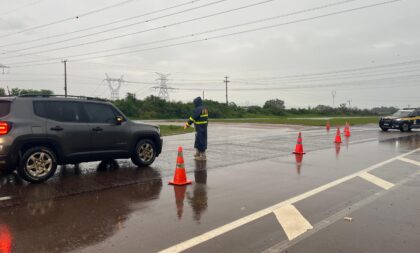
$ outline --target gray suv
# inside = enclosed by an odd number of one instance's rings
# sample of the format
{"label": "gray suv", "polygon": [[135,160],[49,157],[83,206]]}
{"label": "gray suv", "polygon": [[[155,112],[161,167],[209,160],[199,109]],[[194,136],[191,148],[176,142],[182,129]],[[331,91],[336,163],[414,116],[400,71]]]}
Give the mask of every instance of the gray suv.
{"label": "gray suv", "polygon": [[130,158],[138,166],[149,166],[162,151],[162,140],[160,136],[160,130],[158,126],[141,123],[135,123],[127,119],[121,111],[107,101],[92,98],[80,97],[38,96],[19,96],[17,97],[0,97],[0,170],[12,171],[16,169],[20,177],[32,183],[44,181],[54,175],[57,165],[74,164],[84,162],[126,158]]}

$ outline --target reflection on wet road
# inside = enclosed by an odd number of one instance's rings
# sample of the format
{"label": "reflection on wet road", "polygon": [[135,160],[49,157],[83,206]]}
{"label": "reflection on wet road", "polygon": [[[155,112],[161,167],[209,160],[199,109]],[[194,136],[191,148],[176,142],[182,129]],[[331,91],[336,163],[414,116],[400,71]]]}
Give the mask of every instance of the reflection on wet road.
{"label": "reflection on wet road", "polygon": [[[193,161],[193,134],[165,137],[163,153],[150,168],[137,168],[128,160],[111,161],[64,166],[59,169],[54,177],[45,183],[35,185],[24,182],[14,173],[0,176],[0,252],[115,252],[154,252],[168,248],[270,206],[399,155],[412,151],[420,147],[420,132],[403,133],[392,131],[385,133],[378,131],[376,126],[352,127],[352,137],[343,139],[343,144],[334,144],[334,133],[328,133],[322,128],[310,128],[300,127],[296,129],[274,126],[238,125],[214,124],[209,129],[209,140],[208,161]],[[189,249],[193,252],[259,252],[276,245],[287,238],[274,216],[268,216]],[[349,185],[328,197],[330,210],[314,209],[315,203],[295,205],[311,223],[318,222],[323,213],[346,207],[347,202],[342,200],[346,195],[353,201],[379,191],[377,186],[360,178],[349,181]],[[181,186],[167,186],[174,170],[178,146],[184,146],[184,156],[188,179],[193,181],[193,185]],[[292,155],[297,131],[302,132],[306,155]],[[391,170],[387,173],[372,171],[377,177],[395,183],[396,173]],[[401,172],[406,169],[408,175],[417,169],[415,165],[400,161]],[[406,158],[420,162],[420,154],[414,153]],[[262,234],[258,229],[269,229],[268,233]],[[318,203],[326,201],[322,198]],[[255,242],[248,240],[253,237]]]}

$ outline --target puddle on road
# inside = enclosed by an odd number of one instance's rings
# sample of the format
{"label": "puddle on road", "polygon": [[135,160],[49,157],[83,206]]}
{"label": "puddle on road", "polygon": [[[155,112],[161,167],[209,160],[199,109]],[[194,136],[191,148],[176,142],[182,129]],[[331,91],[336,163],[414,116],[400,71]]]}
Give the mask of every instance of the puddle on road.
{"label": "puddle on road", "polygon": [[[155,171],[151,169],[135,173],[130,173],[131,176],[135,175],[140,178],[149,178],[149,180],[142,180],[142,183],[135,184],[128,187],[119,187],[90,194],[82,194],[73,199],[70,195],[61,202],[50,198],[68,191],[62,192],[54,186],[54,182],[46,184],[30,185],[24,185],[20,188],[25,192],[18,206],[3,208],[0,214],[0,223],[6,224],[11,233],[15,232],[13,237],[14,243],[13,250],[17,252],[61,252],[73,250],[100,242],[113,235],[123,228],[125,222],[134,210],[146,208],[150,202],[159,199],[162,188],[162,179],[158,178]],[[107,173],[106,180],[117,180],[111,173]],[[73,182],[72,178],[66,178]],[[89,184],[85,180],[83,184]],[[60,188],[64,185],[60,183]]]}

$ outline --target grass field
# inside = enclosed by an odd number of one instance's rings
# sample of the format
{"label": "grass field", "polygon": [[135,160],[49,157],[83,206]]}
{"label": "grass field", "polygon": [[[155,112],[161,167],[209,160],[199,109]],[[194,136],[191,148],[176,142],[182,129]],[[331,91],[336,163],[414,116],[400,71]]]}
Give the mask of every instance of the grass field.
{"label": "grass field", "polygon": [[184,130],[183,127],[184,126],[168,125],[160,125],[161,132],[161,136],[177,135],[178,134],[190,133],[194,131],[194,128],[191,128],[191,127]]}
{"label": "grass field", "polygon": [[[332,127],[337,126],[343,126],[347,122],[351,125],[362,125],[371,123],[376,124],[379,122],[379,117],[375,116],[365,117],[320,117],[304,115],[305,116],[293,116],[289,117],[285,116],[281,117],[248,118],[226,119],[210,119],[210,122],[220,122],[243,123],[254,123],[277,124],[302,125],[309,126],[325,126],[328,119]],[[194,131],[194,128],[190,127],[190,128],[184,130],[183,126],[171,125],[160,125],[161,133],[162,136],[166,136],[190,133]],[[178,121],[176,120],[170,120],[173,121]],[[181,122],[182,120],[178,120]]]}
{"label": "grass field", "polygon": [[[233,119],[211,119],[212,122],[224,122],[247,123],[255,123],[278,124],[304,125],[309,126],[325,126],[328,117],[324,117],[316,118],[310,117],[306,119],[301,116],[295,118],[291,117],[283,117],[261,118],[255,118]],[[374,116],[372,117],[339,117],[335,118],[333,117],[329,119],[331,126],[339,125],[343,125],[347,122],[352,125],[362,125],[371,123],[375,123],[375,124],[379,122],[379,117]]]}

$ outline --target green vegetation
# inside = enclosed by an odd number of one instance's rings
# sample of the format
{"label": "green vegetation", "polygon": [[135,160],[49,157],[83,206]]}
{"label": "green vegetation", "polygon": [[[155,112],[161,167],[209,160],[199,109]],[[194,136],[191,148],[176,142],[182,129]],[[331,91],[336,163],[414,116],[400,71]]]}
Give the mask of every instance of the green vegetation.
{"label": "green vegetation", "polygon": [[[9,95],[11,96],[28,95],[52,95],[54,94],[53,91],[49,90],[42,89],[40,90],[30,89],[26,89],[12,88]],[[6,92],[4,88],[0,88],[0,96],[6,96]]]}
{"label": "green vegetation", "polygon": [[53,95],[53,91],[49,90],[41,89],[43,90],[26,89],[12,88],[11,93],[12,96],[25,95]]}
{"label": "green vegetation", "polygon": [[160,125],[161,133],[162,136],[176,135],[179,134],[190,133],[194,131],[194,130],[195,129],[190,127],[184,130],[183,127],[184,126],[168,125]]}
{"label": "green vegetation", "polygon": [[[335,108],[324,105],[319,105],[315,107],[299,108],[294,108],[286,109],[284,101],[279,99],[272,99],[265,102],[264,106],[252,106],[242,107],[238,106],[234,103],[227,104],[205,99],[204,104],[208,107],[209,111],[210,121],[217,122],[267,123],[270,124],[295,124],[302,125],[323,126],[327,122],[326,118],[330,118],[331,125],[342,125],[348,122],[353,125],[360,124],[377,123],[380,115],[389,115],[398,110],[394,107],[380,107],[369,109],[361,109],[353,107],[347,107],[346,104],[341,104]],[[194,108],[192,103],[173,102],[164,100],[155,96],[150,96],[142,100],[136,99],[135,94],[129,93],[124,99],[120,99],[112,102],[118,107],[130,118],[135,119],[169,119],[182,122],[190,116]],[[12,88],[11,95],[40,94],[52,95],[54,93],[49,90],[41,90]],[[192,129],[184,130],[180,127],[176,126],[169,126],[161,125],[163,135],[179,134],[193,131]],[[0,95],[5,95],[5,90],[0,87]]]}
{"label": "green vegetation", "polygon": [[[289,124],[322,125],[326,122],[322,120],[306,119],[302,120],[292,118],[315,117],[357,117],[348,120],[355,124],[371,123],[376,122],[379,115],[390,115],[398,109],[391,107],[382,107],[370,109],[361,109],[353,107],[347,107],[345,103],[336,108],[324,105],[319,105],[315,107],[286,109],[283,101],[279,99],[272,99],[265,102],[264,106],[254,106],[242,107],[238,106],[234,103],[226,104],[210,100],[205,100],[204,103],[209,110],[210,120],[227,119],[236,119],[228,121],[245,122],[278,123]],[[194,108],[193,103],[170,102],[154,96],[150,96],[142,100],[137,99],[134,94],[127,93],[126,98],[114,101],[114,104],[118,107],[129,117],[135,119],[187,119],[191,114]],[[340,124],[347,119],[332,119],[332,124]]]}

